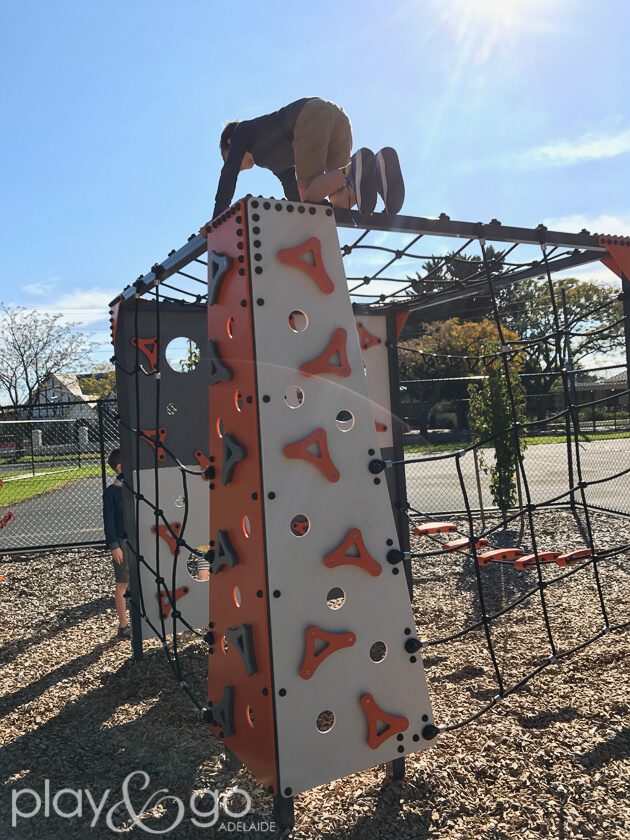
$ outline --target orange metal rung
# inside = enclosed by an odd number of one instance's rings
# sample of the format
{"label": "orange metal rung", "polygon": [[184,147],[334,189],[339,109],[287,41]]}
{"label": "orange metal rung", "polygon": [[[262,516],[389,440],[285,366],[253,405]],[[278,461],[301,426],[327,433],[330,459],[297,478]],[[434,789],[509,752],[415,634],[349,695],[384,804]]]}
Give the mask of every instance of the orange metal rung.
{"label": "orange metal rung", "polygon": [[[382,565],[371,556],[366,547],[360,529],[352,528],[337,548],[327,554],[323,559],[324,564],[329,568],[334,568],[345,565],[355,565],[375,577],[380,575],[382,571]],[[353,553],[349,553],[352,549]]]}
{"label": "orange metal rung", "polygon": [[[283,452],[286,458],[304,460],[316,467],[329,482],[335,483],[339,480],[340,474],[332,460],[328,448],[326,431],[322,428],[317,428],[305,438],[294,443],[285,445]],[[312,445],[317,449],[316,454],[308,450]]]}
{"label": "orange metal rung", "polygon": [[[324,660],[333,653],[344,648],[353,646],[356,641],[356,634],[349,632],[330,632],[311,624],[306,630],[306,642],[304,659],[299,672],[301,678],[306,680],[311,678],[315,671]],[[316,651],[316,645],[317,641],[325,645]]]}
{"label": "orange metal rung", "polygon": [[536,567],[536,558],[537,556],[540,563],[545,563],[554,562],[562,553],[558,551],[544,551],[537,554],[532,553],[519,557],[514,563],[514,568],[517,570],[527,570]]}
{"label": "orange metal rung", "polygon": [[496,549],[476,555],[480,566],[487,566],[494,562],[511,561],[521,557],[524,553],[522,549],[514,547],[515,548],[508,548]]}
{"label": "orange metal rung", "polygon": [[[449,542],[442,543],[442,548],[448,551],[457,551],[470,550],[471,546],[471,540],[465,537]],[[490,545],[489,541],[485,538],[481,538],[475,542],[475,548],[484,547]]]}
{"label": "orange metal rung", "polygon": [[445,533],[457,531],[457,524],[450,522],[429,522],[418,526],[413,529],[413,533],[418,536],[423,536],[438,533]]}
{"label": "orange metal rung", "polygon": [[[360,698],[360,702],[368,722],[368,736],[367,740],[368,746],[372,749],[376,749],[382,745],[386,740],[393,736],[406,730],[409,725],[409,721],[406,717],[390,715],[382,710],[378,705],[370,693],[366,693]],[[384,724],[379,733],[379,723]]]}
{"label": "orange metal rung", "polygon": [[[346,351],[347,333],[344,328],[335,329],[327,346],[316,358],[302,364],[299,369],[302,374],[307,376],[333,374],[343,378],[350,376],[351,370]],[[339,365],[332,361],[337,355],[339,359]]]}
{"label": "orange metal rung", "polygon": [[[592,557],[593,553],[590,547],[578,550],[572,551],[558,556],[555,561],[559,567],[569,567],[575,565],[582,560],[584,560]],[[599,553],[604,549],[596,548],[594,553]]]}
{"label": "orange metal rung", "polygon": [[[318,286],[324,294],[331,294],[335,287],[325,268],[322,257],[320,240],[315,237],[311,237],[301,244],[292,248],[287,248],[279,250],[276,255],[277,260],[282,264],[293,267],[307,274]],[[304,257],[310,255],[312,262],[307,261]]]}

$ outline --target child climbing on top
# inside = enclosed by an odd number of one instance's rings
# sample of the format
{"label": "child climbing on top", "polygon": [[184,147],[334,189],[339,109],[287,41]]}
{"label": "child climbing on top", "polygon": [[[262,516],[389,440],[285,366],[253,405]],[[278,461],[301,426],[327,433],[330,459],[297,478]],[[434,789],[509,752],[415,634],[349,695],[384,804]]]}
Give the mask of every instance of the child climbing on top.
{"label": "child climbing on top", "polygon": [[227,122],[221,134],[220,149],[224,162],[216,195],[213,219],[225,210],[233,199],[239,172],[257,165],[271,170],[281,181],[286,199],[323,204],[327,197],[332,206],[349,209],[355,205],[363,215],[373,213],[379,193],[383,197],[386,213],[398,213],[404,201],[404,184],[397,153],[392,147],[383,148],[376,155],[368,148],[360,148],[351,158],[352,132],[350,120],[342,108],[334,103],[317,97],[308,97],[296,101],[272,113],[248,120]]}
{"label": "child climbing on top", "polygon": [[125,600],[125,595],[129,581],[129,574],[128,563],[124,550],[126,536],[123,516],[122,483],[120,479],[122,475],[121,457],[120,448],[115,448],[110,453],[108,460],[109,467],[116,473],[116,480],[107,486],[103,495],[103,513],[105,536],[107,547],[111,552],[115,581],[115,605],[119,620],[118,637],[123,638],[130,638],[130,631]]}

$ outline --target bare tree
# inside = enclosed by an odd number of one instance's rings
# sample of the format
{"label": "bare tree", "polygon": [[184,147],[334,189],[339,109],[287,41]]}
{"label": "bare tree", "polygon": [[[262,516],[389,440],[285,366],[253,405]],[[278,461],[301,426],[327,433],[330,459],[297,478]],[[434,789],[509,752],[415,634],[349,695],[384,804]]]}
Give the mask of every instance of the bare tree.
{"label": "bare tree", "polygon": [[0,390],[5,392],[12,407],[32,403],[38,390],[52,374],[70,371],[80,362],[85,363],[87,355],[94,346],[83,333],[73,330],[76,325],[65,322],[61,314],[53,314],[0,304]]}

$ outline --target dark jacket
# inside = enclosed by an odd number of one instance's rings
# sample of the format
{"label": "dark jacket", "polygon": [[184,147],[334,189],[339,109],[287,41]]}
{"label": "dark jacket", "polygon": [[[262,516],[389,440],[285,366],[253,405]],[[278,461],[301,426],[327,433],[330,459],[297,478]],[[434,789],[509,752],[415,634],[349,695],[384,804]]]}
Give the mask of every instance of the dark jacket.
{"label": "dark jacket", "polygon": [[269,169],[278,177],[282,184],[286,198],[293,201],[300,201],[295,172],[295,162],[293,148],[293,133],[297,119],[304,105],[308,101],[308,97],[296,101],[277,111],[254,119],[242,121],[235,128],[231,138],[227,158],[222,169],[215,200],[213,219],[229,206],[233,198],[242,160],[246,152],[250,152],[253,156],[256,165]]}
{"label": "dark jacket", "polygon": [[112,484],[106,487],[103,496],[103,515],[105,535],[107,547],[111,550],[119,547],[123,548],[126,535],[124,523],[122,496],[122,486],[118,484]]}

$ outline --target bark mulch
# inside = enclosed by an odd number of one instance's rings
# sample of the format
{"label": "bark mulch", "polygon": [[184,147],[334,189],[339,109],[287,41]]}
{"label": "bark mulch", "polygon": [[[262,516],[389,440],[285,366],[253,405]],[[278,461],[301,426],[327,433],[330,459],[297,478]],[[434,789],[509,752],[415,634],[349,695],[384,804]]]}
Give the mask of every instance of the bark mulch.
{"label": "bark mulch", "polygon": [[[11,826],[11,790],[31,788],[43,796],[45,780],[49,780],[51,798],[62,788],[89,790],[97,801],[110,789],[106,809],[122,798],[121,785],[127,774],[143,769],[151,777],[147,790],[131,794],[137,805],[162,787],[188,802],[193,791],[238,785],[251,793],[255,807],[242,827],[195,828],[188,817],[166,837],[180,839],[202,837],[268,837],[277,835],[247,829],[252,821],[270,819],[271,801],[244,770],[232,772],[222,758],[221,745],[213,739],[175,681],[159,644],[151,642],[142,665],[131,664],[128,643],[117,641],[111,565],[104,551],[75,550],[44,555],[6,557],[1,561],[0,684],[0,780],[0,840],[132,837],[146,837],[174,821],[174,807],[156,802],[142,815],[144,829],[133,825],[124,807],[113,814],[120,835],[108,828],[103,818],[91,829],[92,812],[84,801],[84,816],[66,819],[42,812]],[[318,788],[296,798],[295,840],[369,840],[376,838],[442,838],[465,840],[532,838],[630,839],[630,635],[611,632],[569,659],[553,665],[471,725],[441,734],[432,748],[408,758],[405,782],[385,784],[382,766]],[[497,694],[497,682],[482,630],[474,630],[458,641],[427,646],[423,652],[437,722],[451,725],[475,713]],[[434,641],[479,620],[479,602],[471,560],[450,554],[414,560],[415,611],[420,637]],[[538,592],[493,624],[492,635],[498,669],[508,689],[548,658],[550,647]],[[597,633],[604,623],[592,566],[544,590],[547,612],[559,653]],[[630,621],[630,558],[624,554],[599,565],[600,580],[611,625]],[[490,568],[482,573],[488,615],[525,593],[537,582],[536,573]],[[576,524],[567,512],[536,513],[536,528],[543,548],[576,548],[584,545]],[[183,639],[181,658],[190,687],[203,699],[205,660],[201,644]],[[593,514],[596,542],[607,547],[630,542],[630,524],[612,516]],[[428,542],[414,540],[414,551],[429,550]],[[544,569],[546,579],[560,570]]]}

